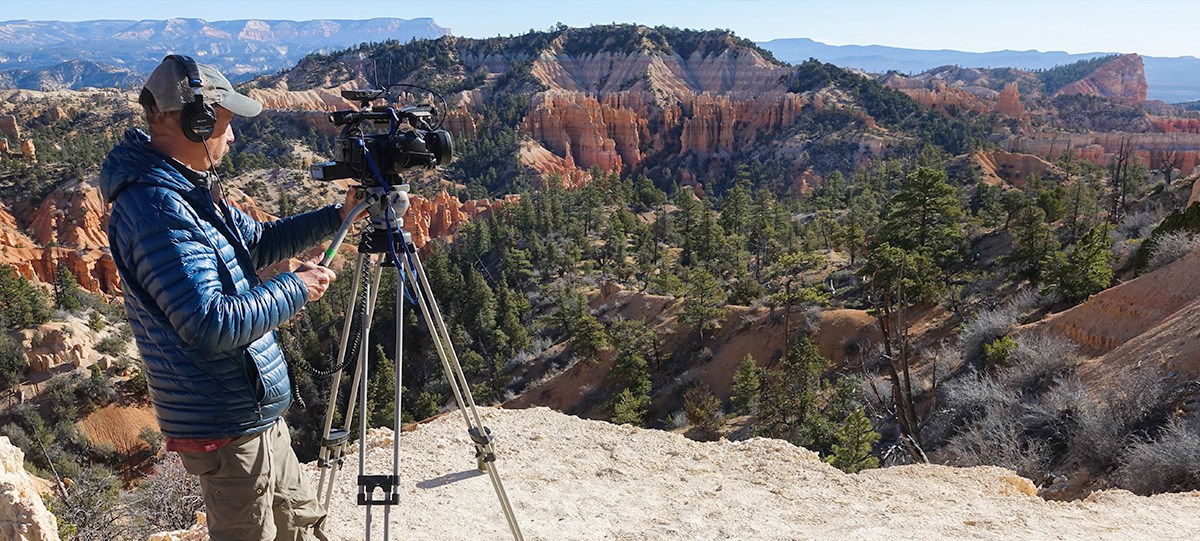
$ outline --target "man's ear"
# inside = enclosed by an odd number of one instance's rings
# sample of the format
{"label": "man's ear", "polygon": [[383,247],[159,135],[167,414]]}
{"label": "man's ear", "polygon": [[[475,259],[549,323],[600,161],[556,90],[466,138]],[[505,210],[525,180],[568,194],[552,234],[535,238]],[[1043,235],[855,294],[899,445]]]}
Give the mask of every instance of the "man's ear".
{"label": "man's ear", "polygon": [[158,136],[167,135],[178,132],[182,133],[177,112],[158,112],[148,117],[148,126],[151,136]]}

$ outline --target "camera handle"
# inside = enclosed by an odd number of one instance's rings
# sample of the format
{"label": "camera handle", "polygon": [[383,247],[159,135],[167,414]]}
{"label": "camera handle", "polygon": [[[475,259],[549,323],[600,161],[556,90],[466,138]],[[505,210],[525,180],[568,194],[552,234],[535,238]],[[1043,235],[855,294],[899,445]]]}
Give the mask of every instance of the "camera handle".
{"label": "camera handle", "polygon": [[[356,313],[360,318],[361,337],[342,428],[333,429],[342,371],[334,372],[324,422],[318,464],[321,470],[317,491],[319,500],[327,509],[332,498],[335,477],[344,463],[356,406],[358,410],[359,441],[358,504],[366,507],[365,540],[371,539],[372,507],[383,506],[383,540],[389,540],[390,508],[399,503],[399,455],[404,296],[406,287],[410,290],[430,332],[444,371],[474,447],[477,468],[488,475],[515,541],[525,541],[495,465],[496,457],[491,430],[484,426],[437,302],[409,232],[403,230],[402,216],[409,206],[407,184],[394,187],[353,187],[363,193],[363,197],[340,227],[322,261],[322,266],[330,263],[356,217],[365,209],[371,218],[372,227],[363,232],[356,260],[350,297],[354,303],[363,298],[366,309],[361,312],[349,307],[343,324],[336,366],[344,366],[352,326]],[[390,475],[366,475],[365,471],[369,340],[382,271],[384,266],[394,266],[399,274],[396,294],[395,404],[393,434],[392,470]]]}

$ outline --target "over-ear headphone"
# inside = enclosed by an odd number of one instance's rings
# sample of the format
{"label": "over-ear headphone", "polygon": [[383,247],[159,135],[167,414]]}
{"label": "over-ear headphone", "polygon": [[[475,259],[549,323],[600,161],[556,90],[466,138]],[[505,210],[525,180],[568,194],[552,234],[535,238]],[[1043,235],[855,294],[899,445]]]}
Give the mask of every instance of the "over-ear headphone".
{"label": "over-ear headphone", "polygon": [[182,100],[183,106],[180,115],[180,123],[184,134],[189,140],[202,143],[212,136],[217,119],[215,109],[210,105],[205,103],[202,94],[202,82],[197,64],[191,57],[183,55],[168,55],[167,58],[179,62],[187,72],[188,84],[194,91],[190,101],[188,96],[184,95]]}

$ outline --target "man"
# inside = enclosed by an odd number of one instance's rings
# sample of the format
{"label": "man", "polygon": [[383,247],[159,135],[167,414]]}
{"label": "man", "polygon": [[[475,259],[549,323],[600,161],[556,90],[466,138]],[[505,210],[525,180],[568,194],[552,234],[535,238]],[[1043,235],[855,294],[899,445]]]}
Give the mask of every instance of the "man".
{"label": "man", "polygon": [[153,71],[140,95],[150,134],[132,128],[107,157],[101,171],[101,192],[112,207],[108,230],[112,253],[122,281],[126,311],[144,362],[151,398],[168,450],[179,452],[187,471],[198,476],[204,493],[210,537],[215,541],[326,540],[321,528],[326,513],[302,476],[282,416],[291,403],[291,382],[273,328],[297,314],[306,302],[320,298],[336,275],[330,270],[310,262],[261,282],[255,270],[297,254],[334,232],[353,205],[336,205],[268,223],[258,223],[224,201],[218,176],[210,170],[225,156],[235,137],[229,125],[235,115],[251,117],[261,112],[261,103],[236,92],[217,69],[171,54]]}

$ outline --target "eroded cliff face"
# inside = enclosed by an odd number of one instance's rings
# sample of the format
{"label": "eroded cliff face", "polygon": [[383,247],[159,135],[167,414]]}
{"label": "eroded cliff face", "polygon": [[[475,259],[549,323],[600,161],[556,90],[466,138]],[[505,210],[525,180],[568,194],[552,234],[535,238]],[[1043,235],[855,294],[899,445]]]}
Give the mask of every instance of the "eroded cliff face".
{"label": "eroded cliff face", "polygon": [[561,43],[549,54],[544,54],[533,62],[533,75],[551,89],[596,94],[611,94],[631,90],[650,91],[662,97],[682,98],[703,93],[754,95],[782,91],[782,78],[790,68],[774,65],[752,50],[731,48],[714,55],[705,55],[697,50],[685,58],[677,54],[609,53],[576,56],[563,53]]}
{"label": "eroded cliff face", "polygon": [[602,103],[590,95],[580,92],[553,91],[540,94],[534,97],[530,105],[530,110],[521,127],[557,156],[563,158],[565,167],[585,169],[596,167],[606,172],[625,172],[637,166],[641,160],[640,144],[647,136],[647,122],[635,111],[616,104]]}
{"label": "eroded cliff face", "polygon": [[[57,268],[65,267],[82,287],[90,292],[111,294],[120,292],[120,279],[108,245],[107,230],[108,206],[101,201],[95,180],[67,182],[55,190],[33,210],[27,210],[24,220],[17,217],[4,204],[0,203],[0,264],[12,265],[25,279],[51,284]],[[470,220],[516,200],[516,196],[495,200],[471,200],[463,202],[443,191],[431,201],[413,195],[411,208],[405,216],[406,225],[418,247],[423,247],[433,239],[451,236]],[[271,221],[277,218],[264,210],[254,199],[235,187],[227,186],[226,193],[229,202],[259,221]],[[24,234],[23,229],[28,229],[32,236]]]}
{"label": "eroded cliff face", "polygon": [[629,91],[597,98],[584,92],[571,92],[559,90],[542,94],[535,98],[522,126],[538,144],[523,146],[521,157],[524,163],[544,174],[555,174],[574,184],[587,178],[586,170],[595,167],[604,172],[628,173],[642,162],[645,153],[671,152],[681,156],[691,155],[701,159],[730,156],[734,152],[748,149],[764,134],[784,129],[796,121],[813,101],[806,95],[778,92],[755,96],[699,94],[689,95],[665,105],[656,102],[652,93]]}
{"label": "eroded cliff face", "polygon": [[1059,156],[1069,148],[1076,158],[1093,162],[1098,165],[1107,165],[1113,156],[1118,152],[1123,140],[1128,142],[1142,163],[1154,170],[1161,166],[1161,154],[1157,151],[1170,150],[1179,160],[1177,167],[1184,175],[1191,174],[1200,164],[1200,133],[1177,132],[1173,133],[1122,133],[1037,132],[1010,137],[1003,145],[1008,148],[1017,149],[1024,153],[1047,157]]}
{"label": "eroded cliff face", "polygon": [[431,200],[415,195],[410,197],[410,208],[404,217],[405,229],[412,234],[414,244],[420,249],[434,239],[450,237],[471,220],[494,211],[507,204],[519,201],[519,196],[511,195],[499,200],[488,199],[460,201],[443,190]]}
{"label": "eroded cliff face", "polygon": [[1138,54],[1126,54],[1106,63],[1087,76],[1060,89],[1055,95],[1084,94],[1098,96],[1128,103],[1141,103],[1146,101],[1147,91],[1143,61]]}
{"label": "eroded cliff face", "polygon": [[59,541],[56,519],[47,509],[40,495],[47,487],[47,483],[30,475],[24,468],[24,453],[18,448],[12,445],[7,437],[0,435],[0,541]]}
{"label": "eroded cliff face", "polygon": [[[111,256],[105,231],[107,224],[107,207],[101,200],[95,178],[85,181],[71,181],[57,188],[33,210],[25,213],[24,219],[19,219],[0,208],[0,262],[11,265],[25,278],[51,283],[58,266],[66,267],[83,288],[95,292],[114,292],[118,286],[117,272]],[[32,237],[25,235],[21,229],[27,229]]]}
{"label": "eroded cliff face", "polygon": [[970,159],[979,165],[982,176],[982,181],[994,185],[1006,184],[1021,188],[1032,174],[1036,174],[1042,178],[1063,178],[1063,171],[1058,167],[1037,156],[1026,154],[997,151],[990,152],[976,151]]}

